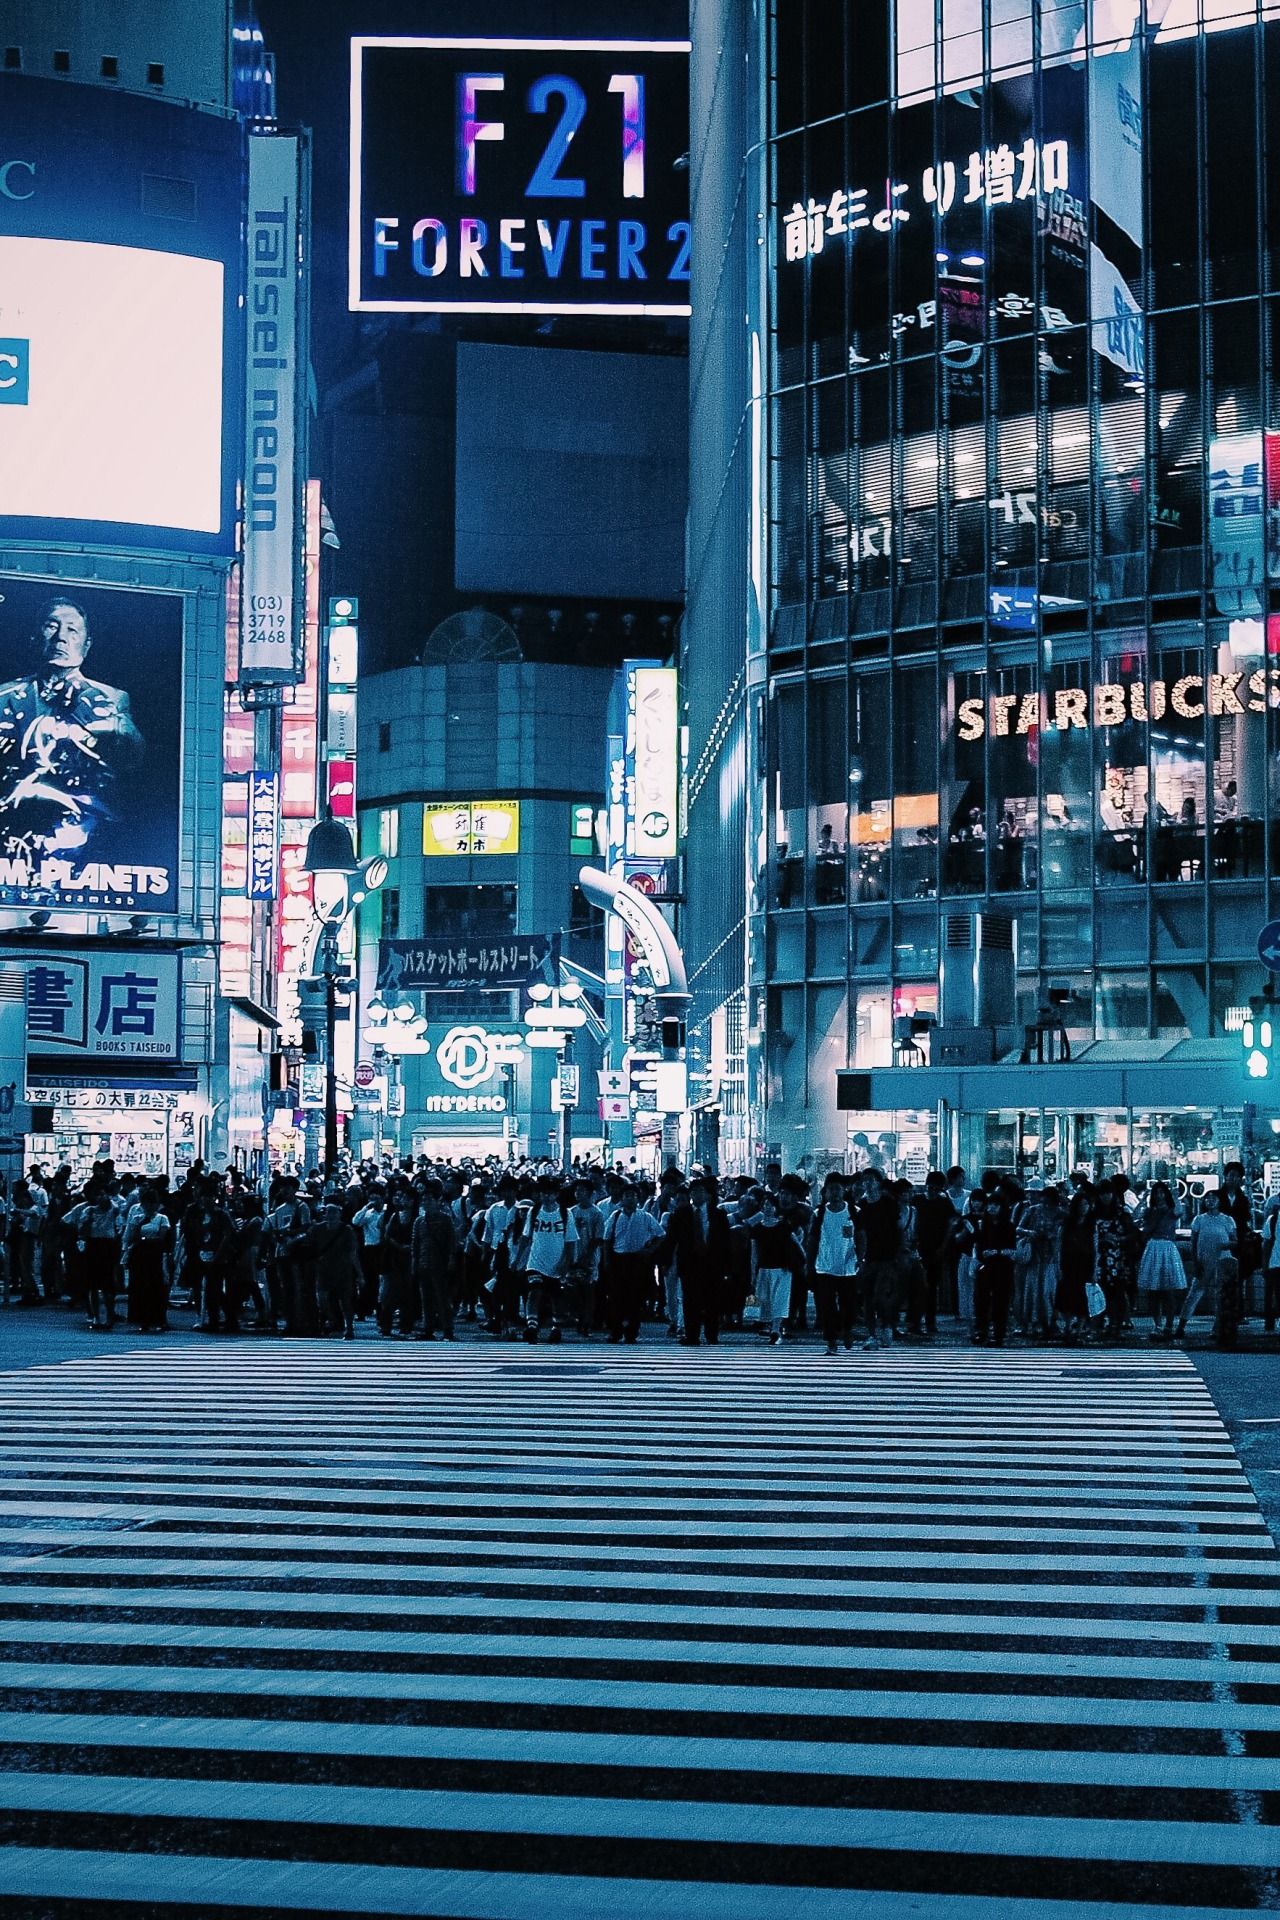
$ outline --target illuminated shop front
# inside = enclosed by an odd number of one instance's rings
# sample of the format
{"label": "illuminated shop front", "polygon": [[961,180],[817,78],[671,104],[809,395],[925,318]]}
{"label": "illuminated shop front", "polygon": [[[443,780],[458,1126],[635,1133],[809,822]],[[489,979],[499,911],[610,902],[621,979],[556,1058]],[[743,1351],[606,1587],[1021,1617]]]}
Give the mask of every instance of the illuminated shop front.
{"label": "illuminated shop front", "polygon": [[[760,495],[767,558],[754,768],[746,975],[760,1057],[750,1096],[757,1151],[795,1163],[999,1165],[1054,1178],[1079,1165],[1197,1181],[1247,1150],[1263,1165],[1273,1136],[1265,1096],[1246,1116],[1236,1033],[1242,1008],[1266,983],[1255,940],[1278,906],[1280,784],[1280,392],[1272,310],[1280,258],[1280,17],[1228,7],[1069,5],[927,7],[917,0],[774,8],[766,40],[769,164],[762,179],[769,250]],[[951,1030],[985,1023],[945,993],[946,951],[998,937],[1009,957],[1004,988],[967,1060]],[[867,1074],[865,1107],[837,1105],[837,1071]],[[689,884],[707,867],[693,824]]]}

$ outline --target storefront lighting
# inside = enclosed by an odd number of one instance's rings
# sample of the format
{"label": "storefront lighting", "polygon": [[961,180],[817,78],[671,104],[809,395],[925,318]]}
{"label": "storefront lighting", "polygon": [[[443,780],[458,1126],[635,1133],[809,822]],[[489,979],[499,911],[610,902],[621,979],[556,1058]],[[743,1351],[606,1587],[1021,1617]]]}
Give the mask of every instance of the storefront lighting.
{"label": "storefront lighting", "polygon": [[936,261],[940,264],[948,264],[950,257],[949,252],[939,251],[935,255]]}
{"label": "storefront lighting", "polygon": [[379,1025],[385,1022],[389,1016],[389,1011],[386,1005],[380,998],[375,996],[368,1004],[365,1010],[367,1019],[374,1025]]}
{"label": "storefront lighting", "polygon": [[965,267],[980,268],[986,264],[984,256],[973,254],[961,256],[960,264]]}
{"label": "storefront lighting", "polygon": [[1267,1077],[1269,1064],[1267,1054],[1255,1049],[1247,1055],[1247,1076],[1252,1079],[1263,1079]]}
{"label": "storefront lighting", "polygon": [[411,1001],[403,1000],[390,1009],[392,1016],[396,1021],[405,1022],[413,1020],[417,1010]]}

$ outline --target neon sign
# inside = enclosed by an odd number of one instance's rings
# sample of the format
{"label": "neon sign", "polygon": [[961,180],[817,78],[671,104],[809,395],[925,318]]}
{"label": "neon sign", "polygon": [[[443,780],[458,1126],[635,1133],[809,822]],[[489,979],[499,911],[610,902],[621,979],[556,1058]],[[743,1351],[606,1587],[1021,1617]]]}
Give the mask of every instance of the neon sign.
{"label": "neon sign", "polygon": [[1098,683],[1090,693],[1083,687],[1058,688],[1052,694],[1031,692],[965,699],[956,708],[959,739],[976,741],[989,731],[997,737],[1076,729],[1121,727],[1131,723],[1161,722],[1167,716],[1187,720],[1280,710],[1280,669],[1267,667],[1246,675],[1242,672],[1185,675],[1171,683],[1162,679],[1124,683]]}
{"label": "neon sign", "polygon": [[687,147],[687,41],[445,38],[357,37],[351,43],[349,306],[357,311],[578,313],[674,316],[688,314],[690,237],[686,171],[677,165]]}

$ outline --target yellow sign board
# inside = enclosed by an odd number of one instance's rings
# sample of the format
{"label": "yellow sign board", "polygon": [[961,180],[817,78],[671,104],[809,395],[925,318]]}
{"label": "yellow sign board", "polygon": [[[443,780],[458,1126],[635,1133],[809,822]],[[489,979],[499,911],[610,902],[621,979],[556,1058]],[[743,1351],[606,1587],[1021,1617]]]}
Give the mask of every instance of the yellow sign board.
{"label": "yellow sign board", "polygon": [[494,854],[513,854],[519,851],[519,802],[484,800],[446,803],[431,803],[424,806],[423,827],[423,855],[452,857]]}

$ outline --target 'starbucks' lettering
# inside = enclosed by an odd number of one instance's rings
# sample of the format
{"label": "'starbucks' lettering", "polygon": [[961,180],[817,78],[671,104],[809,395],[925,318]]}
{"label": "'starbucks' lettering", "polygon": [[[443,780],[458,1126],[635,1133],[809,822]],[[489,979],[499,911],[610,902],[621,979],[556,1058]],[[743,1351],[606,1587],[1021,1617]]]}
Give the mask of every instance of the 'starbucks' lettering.
{"label": "'starbucks' lettering", "polygon": [[1086,688],[1059,688],[1050,693],[1001,694],[961,701],[957,710],[957,729],[960,740],[975,741],[990,731],[995,737],[1096,727],[1111,728],[1134,722],[1160,721],[1168,712],[1186,720],[1280,710],[1280,668],[1257,669],[1247,677],[1242,673],[1186,675],[1171,684],[1163,680],[1099,684],[1093,688],[1092,701]]}

